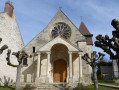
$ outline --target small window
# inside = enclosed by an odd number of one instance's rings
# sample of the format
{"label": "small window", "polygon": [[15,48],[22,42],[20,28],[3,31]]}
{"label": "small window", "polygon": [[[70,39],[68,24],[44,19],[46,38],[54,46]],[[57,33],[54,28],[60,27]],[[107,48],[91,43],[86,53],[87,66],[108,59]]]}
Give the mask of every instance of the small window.
{"label": "small window", "polygon": [[28,64],[27,63],[27,59],[26,57],[23,61],[23,65],[27,66]]}
{"label": "small window", "polygon": [[35,47],[33,47],[33,53],[35,53]]}

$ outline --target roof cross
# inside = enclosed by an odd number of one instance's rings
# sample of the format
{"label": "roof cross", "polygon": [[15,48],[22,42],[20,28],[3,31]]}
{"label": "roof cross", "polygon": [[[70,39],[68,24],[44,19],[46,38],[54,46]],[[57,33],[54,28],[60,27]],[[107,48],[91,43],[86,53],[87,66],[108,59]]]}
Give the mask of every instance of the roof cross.
{"label": "roof cross", "polygon": [[60,9],[63,7],[59,6],[59,10]]}

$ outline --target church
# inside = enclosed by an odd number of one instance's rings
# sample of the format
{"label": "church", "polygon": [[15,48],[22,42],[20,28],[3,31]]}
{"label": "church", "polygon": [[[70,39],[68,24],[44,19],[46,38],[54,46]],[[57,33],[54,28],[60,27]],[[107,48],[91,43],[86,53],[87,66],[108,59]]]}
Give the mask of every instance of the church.
{"label": "church", "polygon": [[[93,34],[90,33],[83,21],[81,23],[78,28],[73,24],[71,20],[67,17],[60,7],[57,12],[46,27],[25,46],[23,48],[23,42],[19,31],[18,26],[16,26],[17,28],[18,29],[11,28],[9,32],[4,32],[8,33],[13,32],[18,34],[14,38],[14,34],[12,37],[12,33],[10,34],[9,39],[14,39],[11,41],[7,41],[7,45],[13,47],[13,43],[15,47],[13,51],[22,50],[24,50],[27,54],[32,55],[32,58],[28,58],[24,60],[23,59],[23,63],[21,73],[21,83],[32,83],[36,85],[47,83],[45,84],[62,83],[76,84],[79,83],[87,83],[87,84],[91,83],[91,76],[92,70],[90,66],[81,58],[85,53],[89,53],[89,55],[91,54],[92,50],[93,43],[92,38]],[[2,16],[3,13],[0,13],[0,22],[3,22],[4,20],[3,16],[12,21],[13,23],[13,20],[16,20],[15,17],[13,10],[13,5],[10,4],[12,3],[7,2],[5,7],[7,7],[8,8],[4,11],[4,15]],[[0,24],[3,28],[6,27],[6,26],[8,22],[4,22],[4,26]],[[14,69],[10,72],[14,72],[14,76],[15,74]],[[2,38],[8,37],[6,36],[2,36]],[[17,25],[17,22],[13,25]],[[20,39],[15,39],[16,37],[19,38]],[[11,67],[9,66],[5,66],[9,68]],[[6,40],[4,40],[5,44]],[[12,44],[8,44],[11,42]],[[5,68],[4,68],[4,69],[8,70]],[[0,30],[1,31],[5,33],[1,30]],[[18,30],[16,31],[13,30]],[[4,54],[6,53],[5,51]],[[14,78],[16,77],[11,77]]]}

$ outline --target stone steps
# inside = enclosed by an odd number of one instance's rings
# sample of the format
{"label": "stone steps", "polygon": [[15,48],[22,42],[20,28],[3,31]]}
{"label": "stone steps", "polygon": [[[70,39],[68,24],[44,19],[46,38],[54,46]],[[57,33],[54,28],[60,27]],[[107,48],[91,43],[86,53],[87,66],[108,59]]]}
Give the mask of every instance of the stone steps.
{"label": "stone steps", "polygon": [[37,88],[33,90],[71,90],[77,86],[77,84],[72,84],[64,83],[60,83],[46,84],[42,84],[36,85],[33,83],[22,83],[21,87],[22,86],[25,86],[26,84],[30,84],[35,87]]}
{"label": "stone steps", "polygon": [[37,87],[35,90],[72,90],[72,87],[67,84],[42,84],[38,86]]}

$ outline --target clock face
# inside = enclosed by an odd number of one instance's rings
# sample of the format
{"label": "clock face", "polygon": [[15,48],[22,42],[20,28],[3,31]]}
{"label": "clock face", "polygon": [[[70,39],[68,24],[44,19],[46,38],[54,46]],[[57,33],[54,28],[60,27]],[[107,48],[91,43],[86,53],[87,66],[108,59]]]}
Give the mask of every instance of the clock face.
{"label": "clock face", "polygon": [[68,28],[69,27],[63,24],[57,24],[53,29],[51,33],[52,34],[52,38],[57,38],[55,37],[60,36],[64,38],[64,39],[68,39],[71,35],[71,30]]}

